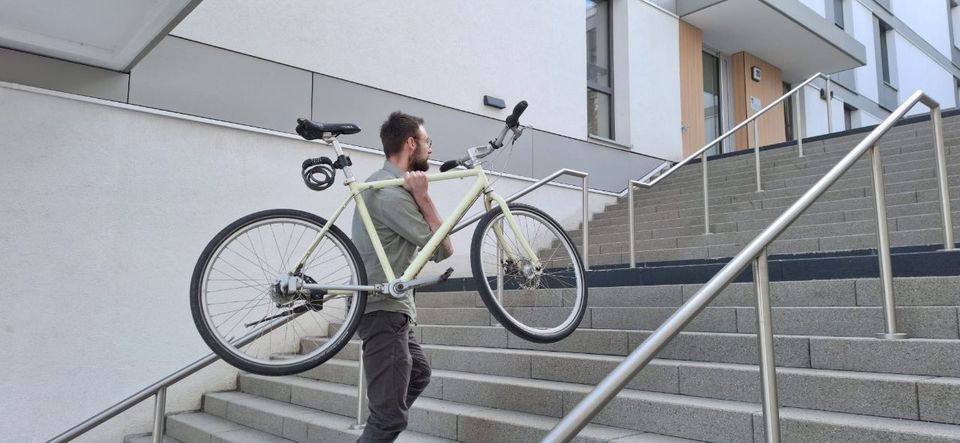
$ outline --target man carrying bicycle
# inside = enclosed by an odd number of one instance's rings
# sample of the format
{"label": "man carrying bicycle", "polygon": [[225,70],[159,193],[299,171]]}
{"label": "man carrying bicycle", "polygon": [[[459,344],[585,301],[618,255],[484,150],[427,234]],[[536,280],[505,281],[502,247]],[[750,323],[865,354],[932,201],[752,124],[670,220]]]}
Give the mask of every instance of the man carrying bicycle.
{"label": "man carrying bicycle", "polygon": [[[359,442],[391,442],[407,427],[408,409],[429,383],[431,370],[411,327],[416,321],[416,310],[412,294],[397,300],[371,293],[356,333],[363,341],[364,370],[367,381],[370,416]],[[366,181],[387,180],[403,177],[405,186],[363,191],[363,195],[376,231],[393,270],[406,269],[418,248],[425,245],[442,221],[428,193],[427,169],[432,143],[423,125],[423,119],[397,111],[392,113],[381,126],[380,137],[387,158],[382,168],[371,175]],[[365,265],[369,282],[383,282],[387,280],[358,212],[353,218],[353,239]],[[446,238],[433,257],[433,261],[440,261],[453,254],[451,239]]]}

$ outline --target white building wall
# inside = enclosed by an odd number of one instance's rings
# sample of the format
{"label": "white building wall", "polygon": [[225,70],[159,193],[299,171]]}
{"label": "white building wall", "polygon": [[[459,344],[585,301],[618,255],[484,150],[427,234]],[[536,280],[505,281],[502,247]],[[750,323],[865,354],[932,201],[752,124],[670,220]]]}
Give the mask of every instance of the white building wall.
{"label": "white building wall", "polygon": [[855,69],[855,77],[857,92],[875,103],[879,101],[879,81],[876,68],[877,64],[874,23],[873,22],[873,13],[857,1],[851,1],[852,34],[857,41],[864,45],[866,54],[866,65]]}
{"label": "white building wall", "polygon": [[929,0],[925,1],[909,0],[891,0],[891,6],[893,14],[929,43],[946,58],[950,59],[952,55],[951,48],[949,22],[949,13],[946,0]]}
{"label": "white building wall", "polygon": [[804,137],[811,137],[826,134],[828,129],[827,118],[827,102],[820,98],[820,89],[809,85],[803,88],[803,102],[804,116],[803,121],[804,131],[803,133]]}
{"label": "white building wall", "polygon": [[679,22],[677,18],[642,1],[628,1],[629,30],[628,53],[630,104],[630,140],[635,151],[674,161],[682,160],[682,145],[680,99],[679,46]]}
{"label": "white building wall", "polygon": [[197,41],[475,113],[502,118],[509,113],[481,105],[484,94],[501,97],[510,105],[524,98],[539,109],[553,110],[534,114],[526,122],[540,129],[582,139],[587,137],[585,46],[585,10],[582,2],[523,2],[522,6],[511,0],[491,0],[480,3],[465,0],[400,2],[389,0],[355,2],[291,0],[282,3],[229,0],[204,0],[171,34]]}
{"label": "white building wall", "polygon": [[[851,129],[845,127],[844,103],[841,99],[834,98],[830,100],[830,104],[832,113],[829,117],[831,117],[832,127],[827,127],[834,132],[842,131],[846,129]],[[821,118],[826,119],[827,115],[822,115]]]}
{"label": "white building wall", "polygon": [[[898,91],[898,102],[903,102],[918,89],[923,91],[940,103],[942,109],[951,108],[957,106],[953,77],[939,65],[932,60],[908,41],[900,33],[895,33],[896,63],[897,67],[896,84]],[[927,108],[921,105],[912,109],[909,115],[913,115],[927,112]]]}
{"label": "white building wall", "polygon": [[800,2],[817,13],[823,17],[826,17],[826,13],[825,9],[826,3],[822,0],[800,0]]}
{"label": "white building wall", "polygon": [[[297,208],[327,216],[347,194],[340,185],[318,194],[305,188],[298,172],[303,158],[332,154],[332,149],[288,136],[258,132],[133,110],[124,105],[104,104],[0,86],[0,102],[8,111],[0,124],[0,266],[5,276],[0,292],[4,305],[0,312],[0,360],[4,362],[4,375],[0,380],[0,398],[5,406],[0,426],[0,440],[15,442],[44,441],[210,352],[193,325],[188,299],[189,282],[196,259],[213,235],[233,220],[257,210],[282,207]],[[199,392],[231,389],[236,371],[220,363],[168,392],[169,411],[199,409]],[[571,229],[581,217],[580,191],[550,186],[520,200],[540,206]],[[147,403],[78,440],[84,442],[121,441],[124,434],[149,432],[152,402]],[[430,274],[454,266],[457,276],[470,276],[468,253],[472,227],[453,235],[455,256],[424,271]],[[444,192],[432,192],[441,214],[449,214],[471,181],[450,181]],[[363,179],[383,164],[382,155],[352,151],[355,174]],[[501,177],[493,186],[500,194],[509,195],[530,183]],[[594,194],[589,202],[593,213],[614,202],[612,197]],[[337,224],[349,233],[352,212],[346,211]]]}

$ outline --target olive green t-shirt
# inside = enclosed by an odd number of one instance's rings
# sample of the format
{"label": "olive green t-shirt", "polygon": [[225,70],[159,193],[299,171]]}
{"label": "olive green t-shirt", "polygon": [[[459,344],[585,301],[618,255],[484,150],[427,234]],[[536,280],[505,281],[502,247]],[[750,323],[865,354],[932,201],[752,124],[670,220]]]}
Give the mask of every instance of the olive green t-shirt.
{"label": "olive green t-shirt", "polygon": [[[400,185],[376,190],[372,189],[364,191],[362,195],[377,233],[395,276],[399,277],[410,263],[419,248],[425,246],[433,234],[420,211],[412,195]],[[385,274],[357,210],[353,218],[352,233],[353,241],[361,255],[370,285],[388,283]],[[371,292],[368,297],[365,313],[380,311],[402,312],[408,315],[416,323],[416,310],[413,297],[409,295],[397,300]],[[389,161],[385,161],[382,169],[375,172],[366,180],[367,182],[403,178],[403,172]],[[448,257],[446,250],[441,244],[431,259],[438,262]]]}

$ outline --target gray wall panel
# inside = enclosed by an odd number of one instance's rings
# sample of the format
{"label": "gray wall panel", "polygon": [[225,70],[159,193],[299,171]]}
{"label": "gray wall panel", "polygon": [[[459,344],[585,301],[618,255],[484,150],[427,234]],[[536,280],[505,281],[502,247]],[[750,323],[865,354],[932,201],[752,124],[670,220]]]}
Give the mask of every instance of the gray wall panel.
{"label": "gray wall panel", "polygon": [[310,110],[312,73],[306,71],[174,37],[167,37],[131,71],[130,103],[292,133],[298,117],[309,116]]}
{"label": "gray wall panel", "polygon": [[[382,148],[379,136],[379,128],[390,112],[398,110],[425,118],[426,127],[434,143],[432,159],[448,160],[464,156],[468,147],[484,144],[498,134],[503,125],[502,121],[461,111],[319,74],[314,74],[314,97],[313,120],[325,122],[348,122],[357,124],[362,129],[360,134],[340,137],[342,142],[378,149]],[[531,134],[525,132],[512,151],[500,152],[488,157],[493,170],[501,171],[530,177],[532,171],[531,156]],[[534,103],[527,112],[536,112]]]}
{"label": "gray wall panel", "polygon": [[[583,142],[582,141],[538,131],[534,133],[533,142],[534,177],[542,177],[563,168],[575,169],[589,173],[589,187],[597,189],[618,192],[626,188],[627,180],[640,178],[655,167],[661,164],[662,160],[628,152]],[[579,185],[579,179],[567,178],[563,182]]]}
{"label": "gray wall panel", "polygon": [[108,70],[7,49],[0,48],[0,81],[10,82],[47,89],[121,102],[127,102],[128,75]]}

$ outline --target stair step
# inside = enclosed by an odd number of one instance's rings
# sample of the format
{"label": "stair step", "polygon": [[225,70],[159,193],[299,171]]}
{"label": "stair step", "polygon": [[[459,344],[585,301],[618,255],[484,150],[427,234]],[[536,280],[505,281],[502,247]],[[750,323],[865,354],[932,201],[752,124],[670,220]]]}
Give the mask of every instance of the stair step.
{"label": "stair step", "polygon": [[211,414],[200,412],[171,415],[167,416],[167,432],[185,442],[213,442],[211,441],[230,443],[290,443],[294,440],[287,439],[230,421]]}
{"label": "stair step", "polygon": [[[285,401],[279,401],[240,392],[205,393],[204,400],[204,409],[206,415],[254,429],[267,436],[274,438],[285,438],[278,441],[313,442],[354,442],[361,435],[362,431],[349,429],[357,419],[295,404]],[[402,432],[397,441],[413,443],[419,442],[438,443],[455,441],[448,439],[422,433],[413,430]],[[356,410],[356,400],[355,395],[352,403],[354,414]]]}
{"label": "stair step", "polygon": [[[794,368],[777,368],[780,406],[805,408],[906,419],[959,424],[957,410],[925,406],[939,404],[960,404],[960,379]],[[556,389],[570,383],[591,386],[600,382],[624,358],[609,356],[593,356],[569,353],[499,350],[479,350],[475,348],[427,345],[424,349],[434,370],[432,385],[438,384],[442,387],[427,393],[455,401],[448,390],[480,392],[495,392],[499,386],[476,386],[478,376],[511,377],[515,380],[505,384],[513,387],[498,395],[523,392],[524,387],[516,387],[523,380],[533,380],[529,388]],[[752,365],[705,363],[655,359],[625,387],[629,389],[725,400],[760,403],[759,368]],[[301,377],[342,384],[356,385],[358,367],[355,360],[333,359],[314,369],[303,373]],[[539,398],[535,392],[528,392],[516,397]],[[562,382],[556,386],[548,382]]]}
{"label": "stair step", "polygon": [[[442,400],[422,397],[411,409],[411,427],[419,409],[432,409],[434,422],[419,419],[417,427],[430,428],[429,433],[442,432],[435,424],[440,419],[436,415],[458,415],[458,439],[462,441],[496,441],[500,439],[482,433],[484,440],[468,436],[474,428],[468,423],[478,412],[475,408],[484,408],[485,418],[498,417],[501,426],[505,417],[523,417],[513,425],[529,429],[531,422],[544,422],[543,433],[564,413],[572,409],[593,387],[584,385],[437,371],[437,382],[442,384]],[[589,429],[580,435],[588,438],[591,432],[610,432],[601,441],[628,436],[614,433],[649,432],[705,441],[751,441],[754,437],[756,417],[760,415],[759,405],[740,401],[727,401],[679,395],[628,390],[621,391],[594,419],[593,424],[616,428]],[[807,414],[799,408],[797,415],[785,414],[784,419],[795,420],[801,416],[807,429],[799,428],[796,437],[809,439],[811,435],[834,431],[834,422],[845,420],[856,423],[865,434],[871,437],[882,436],[886,438],[933,438],[948,435],[960,435],[960,427],[946,424],[922,423],[916,421],[871,417],[867,421],[853,414],[817,411]],[[312,408],[337,408],[340,404],[352,406],[356,400],[356,387],[292,377],[284,378],[244,375],[248,388],[259,392],[286,392],[309,391],[310,395],[290,399],[295,403],[303,403]],[[851,441],[877,441],[851,435]],[[486,424],[475,429],[480,434],[484,427],[499,428]],[[528,441],[511,433],[513,441]]]}
{"label": "stair step", "polygon": [[[124,438],[124,443],[153,443],[153,439],[152,434],[139,434],[137,435],[129,435]],[[169,436],[170,435],[164,435],[161,440],[161,443],[183,443],[181,441]]]}
{"label": "stair step", "polygon": [[[205,398],[214,410],[235,410],[262,418],[256,426],[276,429],[276,422],[306,425],[306,439],[297,441],[339,441],[319,437],[320,432],[359,435],[359,431],[343,431],[356,420],[329,410],[356,413],[356,387],[304,379],[297,377],[264,377],[248,375],[244,377],[247,386],[259,392],[295,393],[287,399],[268,398],[242,392],[208,394]],[[399,441],[424,442],[459,441],[464,442],[502,442],[539,441],[558,422],[558,418],[526,413],[511,412],[431,398],[420,398],[410,409],[409,429],[401,433]],[[591,425],[583,430],[575,441],[590,442],[617,441],[621,438],[639,436],[641,432],[607,426]]]}
{"label": "stair step", "polygon": [[[773,333],[788,335],[854,336],[869,337],[883,331],[884,323],[882,307],[773,307]],[[677,310],[672,307],[594,307],[589,307],[579,327],[583,329],[631,329],[648,330],[655,329]],[[957,307],[897,307],[898,328],[912,337],[960,339],[960,324]],[[749,307],[707,307],[685,327],[685,331],[756,333],[756,314],[754,309]],[[418,309],[418,320],[425,325],[491,326],[497,324],[486,308],[422,308]],[[567,312],[570,308],[533,307],[527,308],[515,307],[509,309],[511,314],[519,318],[531,318],[541,315],[550,315],[553,311]]]}

